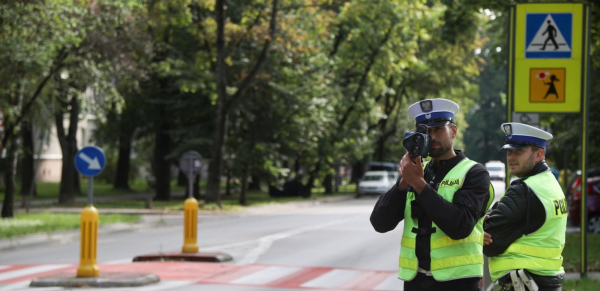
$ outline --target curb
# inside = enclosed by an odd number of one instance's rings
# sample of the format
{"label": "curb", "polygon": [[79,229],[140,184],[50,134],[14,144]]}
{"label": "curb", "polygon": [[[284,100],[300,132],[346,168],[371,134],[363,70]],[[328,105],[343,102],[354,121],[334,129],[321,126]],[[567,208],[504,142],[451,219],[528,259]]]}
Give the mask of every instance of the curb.
{"label": "curb", "polygon": [[44,277],[36,278],[31,281],[30,287],[75,287],[79,288],[90,287],[137,287],[157,283],[161,280],[157,275],[153,274],[125,273],[106,273],[104,272],[95,277],[80,278],[73,275],[73,273],[61,273]]}

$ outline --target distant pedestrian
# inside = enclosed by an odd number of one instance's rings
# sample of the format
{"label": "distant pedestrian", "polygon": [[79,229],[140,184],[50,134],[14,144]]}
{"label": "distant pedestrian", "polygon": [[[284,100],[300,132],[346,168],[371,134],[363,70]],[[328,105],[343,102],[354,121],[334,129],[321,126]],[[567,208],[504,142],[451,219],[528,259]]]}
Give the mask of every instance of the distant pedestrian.
{"label": "distant pedestrian", "polygon": [[506,123],[501,125],[506,137],[506,144],[501,148],[507,151],[507,162],[511,173],[519,178],[511,183],[504,196],[490,210],[484,224],[485,237],[483,250],[485,255],[489,257],[489,265],[491,278],[502,286],[504,290],[531,290],[560,291],[564,275],[562,251],[565,245],[565,236],[567,220],[567,207],[564,194],[557,180],[544,160],[547,143],[552,137],[550,133],[528,125],[517,123]]}

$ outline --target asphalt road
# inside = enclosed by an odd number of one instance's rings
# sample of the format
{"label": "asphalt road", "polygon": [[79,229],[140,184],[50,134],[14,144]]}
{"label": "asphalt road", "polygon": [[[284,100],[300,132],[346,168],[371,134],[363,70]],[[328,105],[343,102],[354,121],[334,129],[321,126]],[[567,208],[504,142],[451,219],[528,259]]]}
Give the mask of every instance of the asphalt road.
{"label": "asphalt road", "polygon": [[[350,199],[338,202],[310,205],[302,204],[294,206],[264,207],[241,213],[200,216],[198,224],[198,243],[201,252],[223,252],[232,256],[234,261],[223,264],[236,266],[241,271],[250,268],[267,268],[261,272],[295,273],[299,270],[309,272],[327,271],[326,278],[303,283],[305,288],[335,288],[332,282],[349,280],[354,276],[374,274],[382,279],[395,276],[402,226],[391,232],[382,235],[373,230],[369,221],[369,216],[377,197],[364,197],[360,199]],[[97,258],[101,273],[110,264],[131,264],[132,258],[141,255],[165,252],[180,252],[183,241],[183,220],[181,214],[168,216],[154,216],[147,219],[146,227],[132,229],[122,225],[122,231],[99,233]],[[0,267],[29,265],[34,266],[77,266],[79,262],[79,239],[77,235],[64,235],[64,239],[52,240],[46,243],[0,251]],[[263,290],[253,284],[214,284],[196,282],[163,280],[159,285],[134,288],[140,290]],[[402,283],[395,278],[392,283],[375,284],[383,290],[401,290]],[[2,284],[2,273],[0,273],[0,290],[22,290],[23,285]],[[284,285],[268,290],[299,290],[296,288],[280,288]]]}

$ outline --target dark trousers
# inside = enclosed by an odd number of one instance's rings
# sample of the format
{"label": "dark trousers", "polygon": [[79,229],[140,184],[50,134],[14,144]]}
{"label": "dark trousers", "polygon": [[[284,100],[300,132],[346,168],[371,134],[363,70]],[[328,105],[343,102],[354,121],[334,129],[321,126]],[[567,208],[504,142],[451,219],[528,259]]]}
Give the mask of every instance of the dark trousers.
{"label": "dark trousers", "polygon": [[404,291],[472,291],[479,291],[480,278],[470,278],[447,281],[440,282],[435,280],[432,276],[428,276],[422,273],[417,273],[417,276],[413,280],[409,281],[404,281]]}

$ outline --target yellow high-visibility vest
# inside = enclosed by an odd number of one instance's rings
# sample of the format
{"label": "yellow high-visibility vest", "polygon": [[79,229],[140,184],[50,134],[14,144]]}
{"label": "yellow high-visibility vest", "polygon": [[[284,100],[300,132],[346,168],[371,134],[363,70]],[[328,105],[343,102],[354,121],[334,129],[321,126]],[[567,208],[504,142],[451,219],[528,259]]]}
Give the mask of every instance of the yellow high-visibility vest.
{"label": "yellow high-visibility vest", "polygon": [[531,273],[543,276],[551,276],[564,273],[564,269],[562,265],[563,258],[561,254],[565,244],[565,236],[567,220],[567,206],[564,194],[558,182],[549,170],[542,173],[532,176],[524,180],[526,184],[540,200],[544,206],[545,213],[539,213],[547,218],[541,228],[531,234],[525,235],[514,241],[502,254],[489,258],[490,275],[494,281],[515,269],[526,269]]}
{"label": "yellow high-visibility vest", "polygon": [[[432,227],[436,228],[436,232],[431,234],[431,272],[436,281],[447,281],[461,278],[482,277],[484,260],[483,255],[483,219],[479,219],[469,237],[455,241],[448,236],[433,222]],[[415,251],[416,234],[412,232],[413,227],[418,228],[418,220],[411,217],[411,203],[416,197],[415,192],[408,192],[405,211],[403,237],[401,243],[401,249],[399,261],[399,271],[398,275],[401,280],[411,281],[417,275],[418,262]],[[437,192],[446,200],[452,202],[454,195],[462,186],[467,173],[477,163],[466,158],[449,171],[439,185]],[[494,199],[494,191],[491,184],[489,185],[490,196],[486,210]]]}

